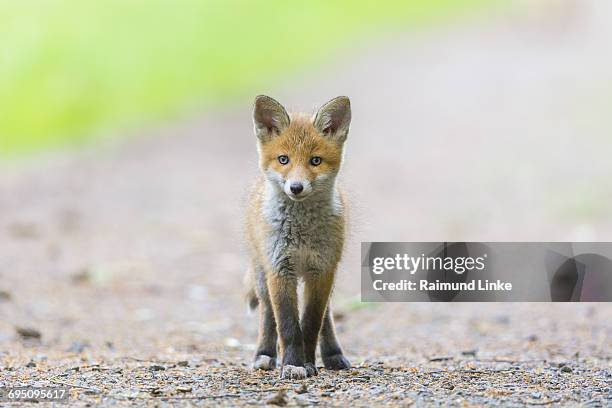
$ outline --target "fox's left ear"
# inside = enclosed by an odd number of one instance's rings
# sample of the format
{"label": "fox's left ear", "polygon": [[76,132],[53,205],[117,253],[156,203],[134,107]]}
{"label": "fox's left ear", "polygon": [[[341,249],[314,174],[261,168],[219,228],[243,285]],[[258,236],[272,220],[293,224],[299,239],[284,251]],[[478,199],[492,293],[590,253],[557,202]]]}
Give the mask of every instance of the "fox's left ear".
{"label": "fox's left ear", "polygon": [[351,119],[351,110],[349,97],[344,96],[339,96],[324,104],[318,111],[315,116],[313,123],[316,128],[323,134],[340,142],[344,142],[346,140],[349,130]]}

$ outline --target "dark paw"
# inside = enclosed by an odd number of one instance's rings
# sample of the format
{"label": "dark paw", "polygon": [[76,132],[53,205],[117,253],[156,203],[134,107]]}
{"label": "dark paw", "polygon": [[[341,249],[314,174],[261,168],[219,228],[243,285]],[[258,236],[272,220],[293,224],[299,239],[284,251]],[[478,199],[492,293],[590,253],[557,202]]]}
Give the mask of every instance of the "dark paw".
{"label": "dark paw", "polygon": [[276,368],[276,358],[265,355],[257,355],[253,363],[253,369],[268,370],[272,370]]}
{"label": "dark paw", "polygon": [[338,370],[347,369],[351,368],[351,365],[347,358],[342,354],[335,354],[335,355],[324,357],[323,358],[324,365],[326,369],[334,370]]}
{"label": "dark paw", "polygon": [[316,367],[313,363],[305,363],[304,366],[306,368],[307,374],[308,377],[315,376],[319,375],[318,374],[318,371]]}

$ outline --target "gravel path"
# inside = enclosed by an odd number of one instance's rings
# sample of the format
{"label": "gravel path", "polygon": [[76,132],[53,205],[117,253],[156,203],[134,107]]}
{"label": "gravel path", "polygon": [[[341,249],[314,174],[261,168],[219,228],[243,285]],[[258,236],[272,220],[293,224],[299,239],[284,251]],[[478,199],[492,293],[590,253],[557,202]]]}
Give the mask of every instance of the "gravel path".
{"label": "gravel path", "polygon": [[612,406],[612,304],[360,304],[359,299],[359,242],[363,240],[608,240],[612,239],[610,135],[609,107],[612,78],[612,54],[603,51],[609,49],[611,5],[603,1],[565,2],[561,8],[461,22],[446,29],[382,38],[340,56],[332,66],[295,77],[287,86],[280,84],[272,94],[298,109],[322,102],[338,94],[351,95],[355,117],[343,176],[355,209],[352,236],[334,298],[340,338],[355,369],[337,374],[323,369],[319,377],[302,382],[280,381],[277,373],[254,373],[248,370],[256,336],[256,318],[245,313],[241,284],[246,262],[241,237],[241,217],[245,193],[257,166],[250,120],[250,100],[239,101],[233,108],[146,132],[123,145],[107,144],[71,155],[60,154],[0,168],[0,384],[73,384],[73,402],[107,405],[169,403],[234,406],[243,404],[398,405],[481,406],[486,405]]}

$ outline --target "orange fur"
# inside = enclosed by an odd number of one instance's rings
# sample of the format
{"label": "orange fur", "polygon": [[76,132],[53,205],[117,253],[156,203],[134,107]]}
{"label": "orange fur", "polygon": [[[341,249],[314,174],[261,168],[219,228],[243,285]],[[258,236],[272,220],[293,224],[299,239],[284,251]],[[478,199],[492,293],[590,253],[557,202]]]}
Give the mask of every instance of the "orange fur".
{"label": "orange fur", "polygon": [[[311,118],[301,115],[293,115],[290,125],[278,136],[266,143],[260,144],[260,166],[264,171],[270,167],[285,178],[292,174],[297,173],[310,181],[314,180],[318,175],[338,171],[342,160],[342,145],[320,134],[312,123]],[[313,156],[320,156],[323,160],[319,166],[312,166],[309,162]],[[287,155],[290,159],[289,165],[281,165],[278,160],[279,155]]]}

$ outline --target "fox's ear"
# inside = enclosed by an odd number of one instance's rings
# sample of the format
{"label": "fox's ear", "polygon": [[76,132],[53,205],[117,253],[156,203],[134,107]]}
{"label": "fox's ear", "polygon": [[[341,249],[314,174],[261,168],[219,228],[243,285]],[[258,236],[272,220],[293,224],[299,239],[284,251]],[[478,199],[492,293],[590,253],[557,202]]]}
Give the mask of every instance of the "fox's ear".
{"label": "fox's ear", "polygon": [[324,104],[317,112],[313,122],[315,127],[322,133],[338,141],[343,142],[346,140],[351,122],[351,110],[349,97],[344,96],[339,96]]}
{"label": "fox's ear", "polygon": [[278,134],[288,126],[290,122],[290,118],[285,109],[281,104],[272,98],[264,95],[258,95],[255,99],[253,115],[255,134],[263,143],[269,140],[276,134]]}

